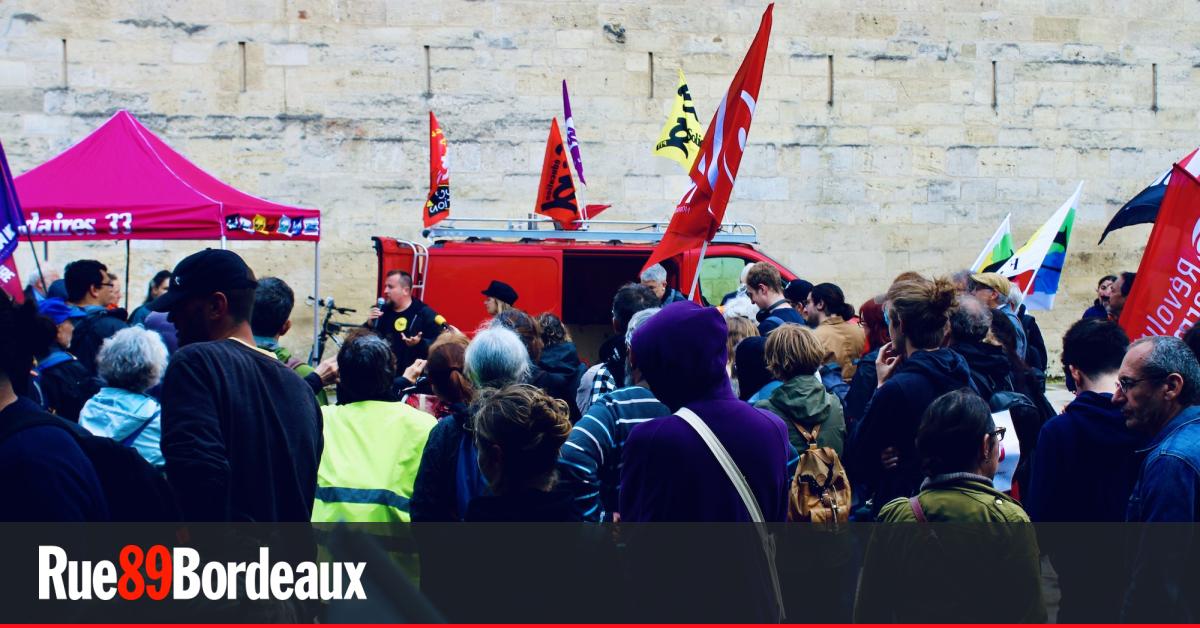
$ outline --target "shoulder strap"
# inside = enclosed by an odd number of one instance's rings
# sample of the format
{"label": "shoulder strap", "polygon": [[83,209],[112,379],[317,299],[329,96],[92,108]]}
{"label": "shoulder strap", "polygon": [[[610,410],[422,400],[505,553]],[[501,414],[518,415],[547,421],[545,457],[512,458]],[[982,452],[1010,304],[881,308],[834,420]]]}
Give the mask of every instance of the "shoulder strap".
{"label": "shoulder strap", "polygon": [[743,475],[730,455],[713,432],[696,413],[683,406],[674,414],[686,422],[697,432],[716,458],[737,490],[747,509],[753,522],[762,523],[764,519],[756,499]]}
{"label": "shoulder strap", "polygon": [[[764,524],[765,521],[758,504],[744,476],[718,438],[697,414],[685,407],[681,407],[675,414],[686,422],[699,434],[716,458],[737,490],[750,514],[752,522],[756,524]],[[786,619],[781,587],[775,561],[776,549],[774,539],[767,531],[765,525],[756,525],[754,527],[761,543],[771,583],[774,600],[777,606],[777,623]]]}
{"label": "shoulder strap", "polygon": [[908,501],[914,515],[919,523],[928,523],[928,520],[925,514],[917,496],[911,496]]}
{"label": "shoulder strap", "polygon": [[799,422],[793,421],[793,424],[797,430],[810,446],[816,446],[818,436],[821,428],[821,424],[816,424],[813,428],[811,432],[805,429]]}
{"label": "shoulder strap", "polygon": [[49,355],[46,359],[41,361],[36,365],[39,372],[65,362],[75,359],[70,353],[63,351],[58,351]]}
{"label": "shoulder strap", "polygon": [[137,438],[154,420],[160,416],[160,413],[156,413],[144,421],[134,432],[133,432],[120,441],[120,444],[127,447],[132,447]]}

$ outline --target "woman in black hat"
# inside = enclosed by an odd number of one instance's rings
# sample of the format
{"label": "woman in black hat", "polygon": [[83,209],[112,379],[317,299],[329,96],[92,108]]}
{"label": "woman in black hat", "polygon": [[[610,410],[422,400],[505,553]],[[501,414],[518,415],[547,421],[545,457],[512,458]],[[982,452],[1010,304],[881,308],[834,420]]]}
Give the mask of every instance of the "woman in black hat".
{"label": "woman in black hat", "polygon": [[492,280],[487,289],[481,292],[485,297],[484,304],[489,316],[495,316],[513,307],[518,296],[515,290],[507,284],[496,280]]}

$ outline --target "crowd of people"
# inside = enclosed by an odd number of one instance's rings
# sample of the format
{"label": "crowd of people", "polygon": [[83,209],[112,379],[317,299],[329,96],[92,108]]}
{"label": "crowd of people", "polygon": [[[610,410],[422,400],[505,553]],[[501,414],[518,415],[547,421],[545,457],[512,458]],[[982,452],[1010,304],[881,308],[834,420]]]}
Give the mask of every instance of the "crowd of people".
{"label": "crowd of people", "polygon": [[[1045,397],[1048,349],[1036,322],[1021,306],[1021,291],[1000,274],[962,271],[938,278],[907,271],[855,310],[837,284],[784,279],[770,263],[748,264],[720,307],[698,306],[669,285],[662,266],[651,267],[612,296],[612,334],[594,356],[580,356],[566,325],[553,314],[521,311],[514,288],[495,280],[482,295],[489,321],[466,335],[414,295],[411,275],[387,272],[382,301],[332,358],[313,366],[282,348],[294,302],[294,293],[280,278],[258,278],[237,254],[209,248],[154,276],[144,302],[130,317],[118,306],[118,280],[97,260],[75,260],[62,275],[31,278],[24,305],[1,298],[0,466],[21,478],[1,509],[8,521],[130,521],[150,514],[189,521],[792,522],[797,525],[879,522],[1194,522],[1200,512],[1200,332],[1130,341],[1117,322],[1136,275],[1127,272],[1101,279],[1095,303],[1061,340],[1064,376],[1077,398],[1059,412]],[[1098,600],[1078,583],[1095,576],[1090,557],[1062,550],[1046,546],[1063,589],[1060,620],[1196,618],[1200,597],[1181,586],[1187,561],[1163,561],[1136,553],[1129,568],[1112,568],[1108,581],[1113,594]],[[925,583],[906,577],[922,547],[878,535],[866,549],[857,616],[868,620],[937,621],[918,600]],[[1042,620],[1038,540],[1029,537],[1022,550],[997,558],[1013,593],[1030,600],[984,618],[999,621]],[[138,455],[137,481],[111,482],[113,450],[98,438]],[[975,604],[980,583],[947,578],[942,594]],[[1006,457],[1006,443],[1020,454],[1015,466]]]}

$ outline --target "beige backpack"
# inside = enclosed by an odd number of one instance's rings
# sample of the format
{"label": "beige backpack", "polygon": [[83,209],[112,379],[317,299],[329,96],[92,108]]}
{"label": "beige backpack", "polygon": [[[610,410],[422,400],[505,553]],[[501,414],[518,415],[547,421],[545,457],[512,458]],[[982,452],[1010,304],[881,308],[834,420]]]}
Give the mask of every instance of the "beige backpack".
{"label": "beige backpack", "polygon": [[852,492],[848,477],[837,453],[832,448],[816,446],[821,425],[816,425],[811,432],[797,424],[793,424],[808,444],[807,450],[801,452],[789,494],[788,520],[836,525],[847,522],[850,513]]}

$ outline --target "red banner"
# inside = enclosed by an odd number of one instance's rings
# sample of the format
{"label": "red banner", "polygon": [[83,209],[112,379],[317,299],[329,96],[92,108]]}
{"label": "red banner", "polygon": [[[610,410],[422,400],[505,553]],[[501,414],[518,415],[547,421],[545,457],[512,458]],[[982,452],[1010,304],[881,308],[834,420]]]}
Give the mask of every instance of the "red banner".
{"label": "red banner", "polygon": [[1137,273],[1137,278],[1125,304],[1120,323],[1131,339],[1149,336],[1172,335],[1180,337],[1200,319],[1200,184],[1189,171],[1176,164]]}
{"label": "red banner", "polygon": [[573,222],[579,219],[579,210],[573,181],[556,117],[552,123],[547,143],[535,210],[536,213],[550,217],[562,228],[567,229],[573,228]]}
{"label": "red banner", "polygon": [[449,186],[450,180],[447,159],[447,141],[432,110],[430,116],[430,188],[423,216],[424,226],[428,228],[450,215],[450,193]]}
{"label": "red banner", "polygon": [[0,263],[0,290],[7,293],[18,303],[21,303],[25,300],[20,278],[15,265],[15,260],[12,256]]}
{"label": "red banner", "polygon": [[690,174],[692,185],[678,204],[664,237],[646,263],[646,267],[712,240],[721,224],[740,164],[757,102],[772,24],[773,2],[765,10],[757,33],[744,59],[712,119]]}

